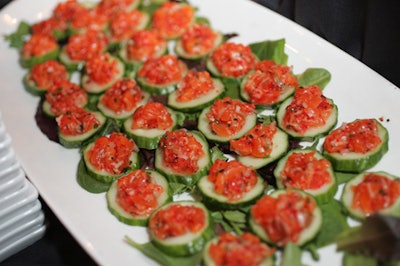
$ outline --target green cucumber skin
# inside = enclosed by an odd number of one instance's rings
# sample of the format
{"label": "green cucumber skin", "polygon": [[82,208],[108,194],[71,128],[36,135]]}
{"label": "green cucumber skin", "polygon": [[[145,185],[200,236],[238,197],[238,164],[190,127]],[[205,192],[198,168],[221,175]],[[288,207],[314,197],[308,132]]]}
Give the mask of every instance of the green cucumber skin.
{"label": "green cucumber skin", "polygon": [[[178,125],[177,116],[175,112],[169,108],[166,107],[171,115],[173,122],[172,126],[165,130],[154,129],[145,130],[147,129],[134,130],[130,129],[133,122],[133,118],[131,117],[125,120],[122,127],[123,130],[129,138],[133,139],[138,147],[149,150],[153,150],[157,148],[160,140],[167,131],[174,130]],[[151,134],[151,132],[155,132],[159,130],[158,134]],[[148,134],[145,133],[148,132]]]}
{"label": "green cucumber skin", "polygon": [[36,64],[42,63],[51,59],[52,59],[56,60],[59,56],[60,52],[60,48],[58,46],[57,48],[50,52],[44,55],[36,57],[26,58],[22,56],[20,56],[20,63],[23,68],[31,68]]}
{"label": "green cucumber skin", "polygon": [[273,162],[274,162],[283,156],[289,149],[289,140],[288,136],[285,132],[278,128],[277,127],[277,131],[273,138],[273,149],[270,155],[264,158],[258,158],[250,156],[237,156],[237,160],[246,165],[254,167],[255,169],[259,169]]}
{"label": "green cucumber skin", "polygon": [[229,201],[225,196],[218,194],[213,191],[213,184],[208,180],[208,176],[204,176],[199,179],[197,185],[197,189],[202,197],[202,202],[211,210],[235,210],[246,207],[250,206],[263,196],[265,189],[265,184],[264,179],[257,175],[257,182],[254,188],[250,191],[245,194],[244,199],[237,201]]}
{"label": "green cucumber skin", "polygon": [[110,183],[122,176],[127,174],[129,172],[140,167],[140,160],[139,155],[137,152],[133,152],[130,157],[131,161],[131,165],[130,165],[128,170],[122,173],[117,175],[103,172],[103,173],[97,170],[88,162],[87,157],[87,153],[94,144],[94,142],[92,142],[84,148],[83,153],[83,157],[88,173],[94,178],[101,182],[106,183]]}
{"label": "green cucumber skin", "polygon": [[360,173],[375,166],[389,150],[389,135],[387,129],[383,126],[377,121],[378,125],[378,131],[382,141],[381,143],[375,150],[362,155],[354,153],[350,155],[346,154],[334,153],[330,153],[325,150],[323,151],[323,155],[331,162],[333,167],[335,171],[356,173]]}
{"label": "green cucumber skin", "polygon": [[[134,216],[124,210],[120,207],[116,201],[117,187],[117,180],[114,180],[106,194],[107,200],[107,205],[110,212],[121,222],[129,225],[136,226],[148,226],[148,220],[151,214],[144,216]],[[155,179],[156,183],[160,185],[164,188],[164,193],[159,197],[162,197],[159,203],[158,207],[162,206],[172,201],[172,198],[169,190],[169,186],[168,182],[164,176],[153,170],[146,170]]]}
{"label": "green cucumber skin", "polygon": [[205,153],[205,157],[201,159],[203,164],[198,170],[197,172],[191,175],[182,174],[174,172],[170,169],[165,167],[162,162],[163,162],[163,156],[159,147],[155,150],[155,166],[156,170],[163,174],[170,182],[175,183],[179,183],[191,186],[195,185],[198,181],[199,178],[207,174],[210,167],[212,163],[211,160],[211,156],[207,140],[205,138],[200,132],[193,130],[189,132],[202,144],[204,153]]}
{"label": "green cucumber skin", "polygon": [[[283,94],[282,94],[276,102],[267,105],[265,104],[255,104],[257,108],[262,109],[270,109],[272,110],[278,107],[281,103],[287,99],[292,96],[295,90],[295,87],[291,87],[293,88],[287,89],[287,91]],[[245,86],[248,79],[254,71],[250,71],[242,80],[240,84],[240,98],[245,101],[247,102],[251,102],[250,98],[248,94],[245,90]]]}
{"label": "green cucumber skin", "polygon": [[[218,237],[214,237],[214,238],[208,241],[204,248],[203,253],[203,261],[205,266],[216,266],[216,265],[209,253],[209,251],[211,244],[216,244],[218,241]],[[275,256],[273,255],[270,256],[265,258],[259,265],[260,266],[274,266],[275,264]]]}
{"label": "green cucumber skin", "polygon": [[255,113],[250,115],[246,118],[246,121],[244,127],[237,133],[229,137],[222,137],[218,136],[215,134],[210,130],[208,118],[207,119],[206,115],[209,111],[210,107],[206,107],[201,113],[198,119],[198,130],[209,140],[218,143],[228,143],[230,140],[239,138],[246,134],[250,129],[256,125],[257,121],[257,116]]}
{"label": "green cucumber skin", "polygon": [[[298,242],[294,244],[302,246],[314,239],[320,230],[322,226],[322,213],[320,208],[317,203],[313,213],[314,218],[311,224],[301,232]],[[263,240],[268,243],[275,246],[280,247],[277,243],[272,242],[262,227],[258,224],[256,222],[250,212],[248,221],[251,231]],[[276,197],[282,193],[286,193],[286,190],[278,189],[271,193],[270,196]],[[304,195],[308,195],[312,199],[314,200],[313,196],[303,191],[299,190],[291,190],[296,191]]]}
{"label": "green cucumber skin", "polygon": [[[207,209],[202,203],[193,201],[178,201],[174,202],[168,203],[158,209],[158,210],[166,208],[171,205],[174,204],[193,205],[201,208],[205,211],[206,215],[206,224],[204,229],[200,232],[195,234],[194,239],[189,240],[183,243],[168,243],[175,241],[170,239],[164,240],[157,239],[154,234],[150,229],[149,232],[150,236],[153,244],[162,251],[168,254],[173,256],[182,257],[189,256],[197,254],[202,251],[207,242],[215,236],[213,227],[214,225],[213,220],[210,213]],[[156,214],[157,210],[150,216],[149,220]]]}
{"label": "green cucumber skin", "polygon": [[165,85],[152,85],[146,82],[147,81],[143,78],[137,77],[137,81],[143,90],[144,90],[151,94],[160,95],[166,95],[174,91],[176,86],[177,82],[175,82]]}
{"label": "green cucumber skin", "polygon": [[285,128],[283,124],[283,115],[284,117],[286,107],[293,101],[293,97],[289,97],[279,105],[276,114],[277,125],[290,136],[295,139],[307,141],[311,141],[315,139],[326,135],[336,126],[338,118],[338,109],[336,105],[331,98],[327,100],[332,104],[333,108],[331,116],[328,119],[328,123],[321,127],[315,129],[311,129],[304,133],[300,134],[292,130]]}
{"label": "green cucumber skin", "polygon": [[[328,202],[333,199],[338,189],[338,185],[335,174],[332,167],[329,168],[328,171],[331,177],[331,183],[327,184],[320,188],[315,190],[309,189],[303,190],[313,196],[318,203],[324,203]],[[275,176],[278,189],[285,189],[286,187],[282,184],[281,173],[285,166],[287,160],[290,155],[294,153],[305,153],[313,151],[310,149],[296,149],[292,150],[279,160],[276,167],[274,171],[274,176]],[[324,159],[325,157],[320,153],[317,150],[314,157],[318,159]],[[299,187],[294,189],[300,189]]]}
{"label": "green cucumber skin", "polygon": [[[345,209],[349,216],[356,220],[361,221],[365,220],[368,217],[360,210],[356,210],[351,207],[353,198],[353,193],[351,187],[358,184],[362,182],[365,174],[372,173],[383,175],[391,179],[397,179],[397,177],[384,171],[377,171],[375,172],[364,172],[356,176],[346,183],[343,189],[340,199]],[[396,217],[400,217],[400,198],[398,198],[393,205],[385,209],[379,211],[379,213],[396,216]]]}
{"label": "green cucumber skin", "polygon": [[204,99],[209,96],[207,95],[212,95],[211,93],[215,92],[217,93],[213,97],[209,97],[209,99],[200,101],[196,99],[186,103],[180,103],[176,101],[177,96],[176,95],[176,91],[174,91],[168,95],[168,101],[167,105],[175,110],[186,113],[196,113],[212,105],[214,101],[223,98],[225,95],[225,89],[223,83],[218,79],[213,78],[214,86],[214,90],[213,90],[209,93],[200,97],[200,98]]}

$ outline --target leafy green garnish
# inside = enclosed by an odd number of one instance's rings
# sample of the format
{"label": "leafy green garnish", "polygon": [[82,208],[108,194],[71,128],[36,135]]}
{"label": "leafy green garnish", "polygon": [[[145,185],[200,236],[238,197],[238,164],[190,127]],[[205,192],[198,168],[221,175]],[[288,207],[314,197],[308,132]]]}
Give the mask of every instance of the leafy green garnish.
{"label": "leafy green garnish", "polygon": [[110,184],[104,183],[99,181],[94,178],[88,173],[85,165],[83,160],[82,158],[79,162],[77,172],[77,179],[78,183],[82,188],[91,193],[102,193],[108,191]]}
{"label": "leafy green garnish", "polygon": [[12,48],[22,49],[28,35],[30,34],[31,28],[30,24],[24,21],[21,21],[18,26],[17,30],[13,33],[4,36],[5,40],[9,42],[9,46]]}
{"label": "leafy green garnish", "polygon": [[330,82],[331,78],[331,76],[330,72],[325,69],[321,68],[308,68],[302,73],[297,75],[298,83],[299,81],[299,86],[306,87],[306,86],[317,85],[322,89],[326,87],[326,85]]}
{"label": "leafy green garnish", "polygon": [[295,244],[291,242],[288,242],[285,246],[285,247],[282,254],[281,262],[280,266],[303,266],[302,261],[301,263],[302,252],[301,248]]}
{"label": "leafy green garnish", "polygon": [[245,231],[247,230],[247,224],[246,215],[247,217],[246,211],[236,210],[228,210],[226,211],[220,211],[212,212],[211,214],[215,223],[219,224],[223,227],[225,231],[231,232],[235,232],[236,234],[240,235]]}
{"label": "leafy green garnish", "polygon": [[221,80],[225,88],[225,92],[226,92],[225,96],[234,99],[240,99],[239,91],[240,87],[240,79],[228,78],[221,78]]}
{"label": "leafy green garnish", "polygon": [[159,249],[151,242],[149,242],[142,244],[136,242],[132,239],[126,235],[125,239],[128,243],[128,244],[137,249],[150,258],[158,262],[162,265],[167,266],[177,266],[175,265],[184,266],[188,266],[199,265],[202,259],[202,255],[201,252],[195,255],[186,257],[179,257],[171,256],[163,252]]}
{"label": "leafy green garnish", "polygon": [[271,60],[275,62],[277,64],[281,64],[285,65],[287,64],[288,56],[285,52],[285,39],[280,39],[278,40],[268,40],[251,44],[249,45],[253,53],[261,60]]}
{"label": "leafy green garnish", "polygon": [[213,163],[217,159],[227,160],[228,159],[225,155],[219,148],[218,146],[213,146],[210,151],[211,151],[211,160]]}
{"label": "leafy green garnish", "polygon": [[355,173],[351,173],[339,172],[335,172],[335,174],[338,184],[342,184],[346,183],[353,178],[359,174]]}

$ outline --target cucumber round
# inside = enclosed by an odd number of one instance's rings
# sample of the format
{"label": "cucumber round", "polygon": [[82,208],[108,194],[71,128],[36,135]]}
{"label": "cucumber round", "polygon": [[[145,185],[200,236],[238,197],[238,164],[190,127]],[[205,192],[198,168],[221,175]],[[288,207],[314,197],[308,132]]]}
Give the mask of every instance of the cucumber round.
{"label": "cucumber round", "polygon": [[[117,199],[118,188],[117,186],[118,180],[114,180],[106,194],[107,200],[108,208],[113,215],[121,222],[129,225],[142,226],[147,226],[150,214],[146,215],[134,215],[130,213],[125,210],[118,204]],[[157,184],[163,187],[164,190],[157,200],[158,206],[157,208],[163,205],[172,200],[170,195],[168,182],[164,176],[157,172],[153,170],[146,170],[147,173],[151,175],[153,183]]]}
{"label": "cucumber round", "polygon": [[[128,56],[127,49],[127,43],[129,40],[121,43],[121,46],[118,52],[118,57],[128,66],[139,66],[144,63],[143,62],[139,60],[130,59]],[[164,46],[163,45],[159,51],[158,49],[158,53],[152,56],[155,58],[162,57],[160,56],[168,54],[168,48],[167,41]]]}
{"label": "cucumber round", "polygon": [[[346,183],[343,189],[341,197],[341,201],[343,205],[351,217],[361,221],[367,218],[367,216],[362,210],[353,208],[352,205],[354,194],[352,187],[357,185],[363,182],[365,175],[370,174],[368,173],[373,173],[384,176],[389,179],[394,180],[399,179],[393,175],[383,171],[378,171],[376,172],[365,172],[360,174],[356,176]],[[379,213],[396,216],[396,217],[400,217],[400,196],[392,205],[387,208],[380,210]]]}
{"label": "cucumber round", "polygon": [[[216,266],[216,264],[212,257],[210,255],[210,246],[213,244],[217,244],[218,242],[218,236],[217,236],[207,242],[204,248],[203,253],[203,261],[205,266]],[[275,264],[275,256],[273,255],[269,255],[271,256],[266,257],[260,262],[259,266],[274,266]],[[226,252],[230,252],[229,250]]]}
{"label": "cucumber round", "polygon": [[110,109],[105,105],[101,101],[104,94],[100,96],[98,101],[97,108],[106,116],[113,119],[118,120],[124,120],[131,116],[138,107],[143,105],[147,103],[149,100],[151,95],[149,93],[142,91],[142,97],[141,101],[137,103],[136,108],[133,108],[135,109],[129,111],[125,111],[125,110],[119,113],[117,113],[113,110]]}
{"label": "cucumber round", "polygon": [[202,209],[206,215],[206,219],[204,227],[200,231],[196,233],[187,233],[183,235],[179,236],[172,237],[165,239],[160,239],[156,237],[153,231],[149,227],[149,233],[153,244],[162,251],[170,255],[179,257],[195,255],[202,251],[207,241],[215,236],[213,226],[213,222],[210,214],[206,207],[202,203],[194,201],[178,201],[165,204],[154,212],[149,219],[150,220],[156,215],[159,210],[167,209],[169,207],[173,205],[193,206]]}
{"label": "cucumber round", "polygon": [[91,164],[88,159],[88,153],[90,149],[94,146],[94,142],[93,142],[89,144],[83,149],[83,159],[88,172],[92,177],[101,182],[106,183],[110,183],[122,176],[135,169],[138,169],[140,164],[140,160],[138,152],[133,152],[130,156],[130,166],[123,173],[119,174],[115,174],[107,172],[107,171],[96,169],[96,167]]}
{"label": "cucumber round", "polygon": [[[262,109],[272,109],[279,105],[280,104],[289,97],[292,96],[295,90],[295,87],[291,87],[281,91],[283,92],[275,102],[267,105],[265,104],[259,104],[255,103],[256,107]],[[252,102],[248,93],[245,89],[245,85],[246,85],[248,79],[254,71],[250,71],[242,80],[240,84],[240,89],[239,94],[240,92],[240,98],[247,102]]]}
{"label": "cucumber round", "polygon": [[60,52],[60,49],[58,45],[55,49],[41,56],[36,56],[28,58],[21,56],[20,57],[20,63],[23,68],[30,68],[34,66],[35,64],[42,63],[48,60],[52,59],[56,60],[59,56]]}
{"label": "cucumber round", "polygon": [[199,60],[204,58],[208,55],[217,47],[224,42],[224,37],[222,33],[218,32],[216,32],[217,36],[214,42],[214,48],[211,50],[203,54],[191,54],[189,53],[183,48],[181,38],[177,39],[176,43],[174,47],[174,52],[180,57],[189,60]]}
{"label": "cucumber round", "polygon": [[276,118],[278,126],[289,135],[293,138],[297,139],[306,140],[312,140],[318,137],[326,135],[331,131],[337,123],[338,115],[338,108],[334,103],[332,99],[327,99],[331,104],[333,108],[331,113],[324,125],[315,128],[311,128],[307,130],[307,131],[303,133],[299,133],[293,130],[286,128],[283,123],[283,118],[286,112],[286,108],[289,106],[293,99],[293,97],[291,97],[282,102],[282,104],[277,108]]}
{"label": "cucumber round", "polygon": [[67,68],[67,70],[72,72],[74,71],[78,71],[82,69],[85,63],[85,61],[83,60],[74,60],[70,58],[66,50],[66,46],[63,46],[60,51],[59,55],[59,59],[62,64]]}
{"label": "cucumber round", "polygon": [[188,132],[195,137],[197,141],[201,143],[204,152],[204,156],[197,161],[198,169],[195,173],[190,175],[184,174],[177,172],[170,168],[164,165],[163,154],[159,146],[155,151],[155,166],[156,170],[163,174],[170,182],[175,183],[179,183],[191,186],[192,185],[196,184],[199,178],[207,174],[210,166],[211,166],[211,157],[208,142],[200,132],[192,130]]}
{"label": "cucumber round", "polygon": [[[46,89],[38,87],[36,83],[32,80],[30,79],[31,75],[31,73],[30,71],[24,75],[23,80],[24,88],[30,93],[35,96],[42,96],[46,94],[47,90],[47,87]],[[68,79],[69,77],[70,76],[68,72]]]}
{"label": "cucumber round", "polygon": [[[335,195],[337,191],[338,186],[333,168],[330,166],[327,170],[331,178],[330,182],[325,184],[321,187],[317,189],[310,189],[294,188],[303,190],[311,195],[320,203],[324,203],[330,201]],[[276,167],[274,171],[274,175],[276,179],[277,187],[281,189],[285,189],[286,188],[282,181],[282,176],[281,174],[284,168],[289,157],[294,153],[308,153],[312,151],[311,149],[296,149],[289,152],[282,158],[278,162]],[[322,154],[316,151],[313,158],[320,159],[325,159]]]}
{"label": "cucumber round", "polygon": [[[316,236],[320,230],[322,225],[322,219],[323,219],[321,210],[317,204],[313,212],[313,219],[310,225],[301,232],[298,241],[294,244],[301,246],[312,240]],[[249,225],[251,230],[258,236],[263,240],[270,244],[274,245],[279,246],[278,244],[273,242],[269,239],[268,235],[264,229],[255,220],[250,212],[249,221]],[[273,197],[277,197],[278,195],[283,193],[287,193],[287,190],[278,189],[271,193],[269,196]],[[311,200],[315,201],[313,197],[307,193],[303,191],[297,190],[289,190],[291,191],[295,191],[300,194],[308,196]]]}
{"label": "cucumber round", "polygon": [[150,150],[157,149],[159,141],[165,133],[165,132],[170,131],[176,128],[178,123],[177,116],[175,112],[168,108],[167,108],[171,116],[173,122],[171,126],[164,130],[156,128],[152,129],[132,129],[131,127],[133,123],[133,115],[124,121],[123,126],[123,130],[127,136],[133,139],[138,147]]}
{"label": "cucumber round", "polygon": [[203,133],[206,138],[211,141],[213,141],[217,143],[226,143],[233,139],[237,139],[241,137],[248,132],[251,128],[255,126],[257,121],[257,117],[256,113],[251,114],[246,117],[245,123],[241,130],[239,131],[235,134],[231,136],[227,137],[222,137],[217,135],[210,129],[208,117],[207,119],[206,114],[210,111],[210,107],[206,107],[200,114],[199,118],[198,119],[198,130]]}
{"label": "cucumber round", "polygon": [[237,158],[236,159],[245,165],[254,167],[255,169],[259,169],[279,159],[280,158],[288,151],[289,147],[289,140],[288,136],[285,132],[278,128],[277,127],[277,131],[273,137],[272,140],[273,145],[271,153],[266,157],[262,158],[258,158],[251,156],[237,156]]}
{"label": "cucumber round", "polygon": [[381,139],[381,143],[374,149],[370,151],[363,154],[361,153],[350,152],[342,153],[331,153],[324,150],[323,155],[329,160],[330,160],[335,171],[346,172],[360,173],[375,166],[387,152],[389,148],[389,137],[387,129],[380,123],[376,121],[378,125],[378,135]]}
{"label": "cucumber round", "polygon": [[214,210],[231,210],[238,209],[249,206],[256,202],[264,193],[265,187],[265,183],[263,179],[257,174],[257,182],[253,188],[253,189],[245,193],[242,198],[236,201],[231,201],[225,196],[215,192],[214,188],[214,184],[208,180],[208,176],[204,176],[200,178],[197,184],[197,188],[199,192],[202,197],[202,201],[209,209]]}
{"label": "cucumber round", "polygon": [[80,135],[71,136],[63,134],[59,129],[58,131],[58,135],[60,144],[67,148],[77,148],[81,147],[84,143],[97,136],[97,134],[104,126],[106,124],[107,118],[104,116],[99,112],[91,112],[101,124],[97,127],[92,129]]}
{"label": "cucumber round", "polygon": [[225,93],[224,84],[218,79],[213,78],[214,88],[205,94],[195,99],[191,100],[187,102],[181,102],[177,101],[177,91],[174,91],[168,95],[168,100],[167,105],[176,110],[186,113],[193,113],[198,112],[212,105],[214,101],[223,97]]}
{"label": "cucumber round", "polygon": [[102,93],[109,88],[117,81],[123,77],[124,73],[125,66],[122,61],[117,58],[118,57],[111,56],[112,60],[114,60],[117,62],[118,72],[113,78],[112,80],[104,84],[99,84],[93,81],[91,81],[89,76],[85,73],[82,75],[81,80],[81,85],[84,90],[91,94],[98,94]]}

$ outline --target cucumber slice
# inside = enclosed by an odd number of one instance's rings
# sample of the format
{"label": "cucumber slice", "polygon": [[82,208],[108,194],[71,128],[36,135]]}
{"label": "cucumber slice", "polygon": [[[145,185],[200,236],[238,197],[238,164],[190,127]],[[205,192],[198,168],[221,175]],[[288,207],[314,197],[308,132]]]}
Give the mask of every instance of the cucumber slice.
{"label": "cucumber slice", "polygon": [[212,131],[209,126],[209,121],[206,115],[209,111],[211,107],[207,107],[201,112],[199,117],[198,120],[198,130],[203,133],[206,138],[211,141],[213,141],[219,143],[226,143],[233,139],[237,139],[241,137],[246,133],[253,127],[255,126],[257,121],[257,117],[256,113],[248,115],[246,118],[245,123],[241,130],[239,131],[235,134],[229,137],[223,137],[219,136],[212,132]]}
{"label": "cucumber slice", "polygon": [[332,112],[326,121],[324,125],[314,128],[309,129],[305,132],[301,134],[293,130],[286,128],[283,123],[283,118],[286,112],[286,108],[289,106],[293,99],[293,97],[290,97],[283,102],[277,109],[276,118],[278,126],[289,135],[295,139],[308,140],[312,140],[318,137],[322,136],[327,135],[332,128],[336,125],[338,117],[338,109],[331,98],[327,100],[332,104],[333,108]]}
{"label": "cucumber slice", "polygon": [[94,146],[94,142],[93,142],[89,144],[83,149],[83,159],[88,172],[91,176],[99,181],[106,183],[110,183],[122,176],[135,169],[139,169],[140,160],[138,152],[133,152],[130,156],[130,166],[124,172],[120,174],[116,174],[110,173],[104,170],[99,170],[89,162],[88,157],[88,153],[93,146]]}
{"label": "cucumber slice", "polygon": [[[107,199],[108,208],[113,215],[121,222],[129,225],[142,226],[147,226],[150,214],[146,215],[135,215],[125,210],[118,204],[117,199],[118,188],[117,184],[118,180],[115,180],[111,185],[106,195]],[[147,173],[151,175],[152,180],[151,182],[159,185],[163,187],[163,191],[157,199],[158,206],[157,208],[165,204],[171,200],[168,181],[167,182],[166,178],[159,173],[153,170],[146,170]]]}
{"label": "cucumber slice", "polygon": [[141,101],[137,103],[136,107],[132,110],[128,111],[125,110],[121,112],[117,113],[113,110],[110,109],[102,103],[102,99],[103,95],[100,96],[98,102],[97,106],[100,111],[106,116],[113,119],[118,120],[124,120],[131,116],[139,106],[141,106],[145,104],[149,101],[151,95],[149,93],[142,91],[142,97]]}
{"label": "cucumber slice", "polygon": [[[24,88],[31,94],[35,96],[42,96],[46,94],[47,90],[47,88],[45,89],[38,87],[36,83],[30,79],[31,75],[31,72],[28,72],[24,75],[23,80]],[[68,73],[68,79],[70,75]]]}
{"label": "cucumber slice", "polygon": [[82,69],[85,63],[83,60],[74,60],[70,58],[66,50],[66,46],[63,46],[60,51],[59,55],[59,59],[62,64],[64,64],[67,69],[67,70],[72,72],[74,71],[78,71]]}
{"label": "cucumber slice", "polygon": [[172,108],[179,111],[186,113],[193,113],[198,112],[212,105],[214,101],[223,97],[225,92],[223,83],[218,79],[212,79],[214,83],[214,88],[205,94],[197,98],[187,102],[181,102],[177,101],[177,92],[175,91],[169,94],[167,104]]}
{"label": "cucumber slice", "polygon": [[[375,172],[365,172],[356,176],[346,183],[343,189],[341,197],[341,201],[343,205],[351,217],[355,219],[360,221],[365,220],[367,216],[362,210],[353,208],[352,205],[353,203],[354,193],[352,188],[357,185],[363,182],[366,175],[371,173],[381,175],[391,180],[398,180],[398,177],[383,171],[379,171]],[[396,217],[400,217],[400,197],[398,197],[392,205],[379,211],[379,213],[396,216]]]}
{"label": "cucumber slice", "polygon": [[211,156],[208,143],[207,141],[201,133],[197,131],[187,131],[195,137],[197,141],[201,143],[204,152],[204,156],[197,161],[198,169],[194,174],[189,175],[180,173],[175,171],[169,167],[165,166],[163,162],[163,154],[159,146],[155,152],[155,168],[161,173],[166,176],[169,181],[174,183],[178,183],[185,184],[190,186],[196,184],[199,178],[207,174],[210,166],[211,166]]}
{"label": "cucumber slice", "polygon": [[[301,246],[312,240],[316,236],[320,230],[322,225],[322,219],[323,219],[321,210],[317,204],[313,212],[313,219],[310,225],[304,229],[300,234],[298,240],[295,244]],[[249,221],[249,225],[251,230],[258,236],[263,240],[273,245],[281,246],[271,241],[263,227],[256,222],[252,214],[250,212]],[[287,190],[283,190],[279,189],[272,192],[269,196],[277,198],[279,194],[287,193]],[[289,190],[292,191],[296,191],[296,192],[309,197],[311,201],[315,201],[313,197],[307,193],[303,191],[297,190]]]}
{"label": "cucumber slice", "polygon": [[159,141],[165,133],[165,132],[170,131],[176,128],[178,121],[176,113],[170,109],[166,107],[170,113],[173,123],[170,127],[164,130],[155,128],[153,129],[132,129],[131,127],[133,123],[133,118],[132,116],[125,120],[123,124],[123,130],[127,136],[133,139],[138,147],[150,150],[157,149]]}
{"label": "cucumber slice", "polygon": [[273,145],[272,150],[269,156],[262,158],[258,158],[251,156],[237,156],[237,158],[236,159],[245,165],[254,167],[255,169],[259,169],[279,159],[280,158],[288,151],[289,147],[289,140],[288,136],[285,132],[278,128],[277,127],[277,131],[272,139],[272,141]]}
{"label": "cucumber slice", "polygon": [[[206,243],[206,244],[203,251],[203,261],[205,266],[214,266],[218,265],[216,263],[210,255],[210,249],[211,245],[214,245],[218,243],[219,237],[217,236],[212,239]],[[266,257],[258,264],[256,265],[263,266],[274,266],[275,264],[275,255],[271,255]],[[235,250],[230,251],[228,247],[228,250],[226,250],[228,257],[231,252],[237,251]]]}
{"label": "cucumber slice", "polygon": [[186,51],[183,47],[182,44],[182,40],[181,38],[177,39],[174,49],[175,54],[176,54],[180,57],[189,60],[200,60],[204,58],[208,55],[217,47],[224,42],[224,37],[222,33],[220,32],[216,32],[217,36],[214,42],[214,48],[207,52],[203,54],[191,54]]}
{"label": "cucumber slice", "polygon": [[323,155],[329,160],[330,160],[335,171],[344,172],[349,172],[360,173],[376,165],[387,152],[389,148],[389,137],[387,129],[380,123],[376,120],[378,127],[378,135],[381,139],[381,143],[374,149],[370,151],[363,154],[361,153],[350,152],[342,153],[330,153],[325,150],[323,151]]}
{"label": "cucumber slice", "polygon": [[42,63],[48,60],[52,59],[56,60],[59,56],[60,52],[60,48],[57,46],[55,49],[41,56],[26,58],[22,56],[20,56],[20,63],[23,68],[30,68],[34,66],[35,64]]}
{"label": "cucumber slice", "polygon": [[117,63],[118,73],[114,76],[112,80],[104,84],[99,84],[90,80],[90,77],[85,73],[82,75],[81,80],[81,84],[82,88],[86,91],[91,94],[99,94],[103,92],[109,88],[117,81],[122,78],[124,74],[125,66],[122,61],[117,58],[118,57],[111,56],[112,60],[115,60]]}
{"label": "cucumber slice", "polygon": [[[132,66],[132,65],[136,66],[140,66],[143,62],[144,61],[129,58],[128,56],[127,49],[127,43],[129,40],[121,43],[121,46],[118,52],[118,57],[127,65]],[[157,58],[162,56],[168,54],[168,45],[167,41],[165,44],[161,46],[161,47],[157,52],[157,53],[153,55],[153,58]]]}
{"label": "cucumber slice", "polygon": [[169,255],[181,257],[184,256],[188,256],[196,254],[202,251],[207,241],[214,237],[213,222],[210,214],[206,207],[202,203],[194,201],[179,201],[175,202],[172,202],[162,206],[158,209],[150,216],[149,221],[151,221],[160,210],[164,210],[174,205],[191,206],[199,208],[204,211],[206,217],[204,227],[199,231],[195,233],[187,233],[183,235],[171,237],[164,239],[157,238],[150,226],[149,229],[149,233],[153,244],[162,251]]}
{"label": "cucumber slice", "polygon": [[197,188],[199,192],[202,197],[202,201],[209,209],[214,210],[231,210],[238,209],[249,206],[255,203],[264,193],[265,187],[265,183],[263,179],[257,174],[257,182],[253,188],[249,191],[244,194],[242,198],[236,201],[231,201],[225,196],[215,192],[214,188],[214,184],[208,180],[208,176],[204,176],[200,178],[197,184]]}
{"label": "cucumber slice", "polygon": [[[292,187],[294,188],[303,190],[311,195],[315,198],[317,202],[321,203],[325,203],[331,200],[337,192],[338,186],[333,168],[330,166],[327,170],[330,176],[330,181],[317,189],[305,189],[298,187]],[[314,151],[310,149],[306,149],[302,150],[300,149],[296,149],[289,152],[282,158],[278,162],[276,167],[274,171],[274,175],[276,179],[277,187],[281,189],[287,188],[283,182],[282,178],[282,174],[281,174],[285,167],[287,161],[290,156],[295,153],[308,153]],[[326,160],[320,152],[315,151],[314,158],[319,160],[323,159]]]}
{"label": "cucumber slice", "polygon": [[67,148],[77,148],[81,147],[84,143],[97,136],[96,132],[97,133],[100,132],[106,123],[107,118],[104,116],[99,112],[91,112],[101,124],[98,127],[94,128],[83,134],[74,136],[71,136],[63,134],[59,129],[58,131],[58,135],[61,146],[62,145]]}

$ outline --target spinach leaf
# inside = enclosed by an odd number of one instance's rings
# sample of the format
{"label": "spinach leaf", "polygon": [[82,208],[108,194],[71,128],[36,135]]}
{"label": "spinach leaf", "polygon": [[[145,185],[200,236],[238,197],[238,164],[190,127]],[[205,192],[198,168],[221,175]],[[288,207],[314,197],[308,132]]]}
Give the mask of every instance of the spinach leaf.
{"label": "spinach leaf", "polygon": [[308,68],[302,73],[297,75],[297,78],[299,82],[299,86],[305,87],[308,86],[313,85],[317,85],[322,89],[324,89],[331,79],[331,75],[329,71],[323,68]]}
{"label": "spinach leaf", "polygon": [[261,60],[271,60],[275,62],[277,64],[281,64],[285,65],[287,64],[288,56],[285,52],[285,39],[280,39],[278,40],[268,40],[251,44],[249,45],[254,54]]}
{"label": "spinach leaf", "polygon": [[353,173],[337,172],[335,172],[335,174],[338,184],[342,184],[346,183],[353,178],[359,174]]}
{"label": "spinach leaf", "polygon": [[104,183],[97,180],[91,176],[88,172],[84,163],[83,159],[82,158],[79,162],[77,170],[77,179],[78,183],[82,188],[91,193],[102,193],[108,191],[110,184]]}
{"label": "spinach leaf", "polygon": [[240,88],[240,84],[241,80],[240,79],[228,78],[220,78],[225,88],[225,89],[226,94],[224,95],[233,99],[240,99],[240,95],[239,92]]}
{"label": "spinach leaf", "polygon": [[18,26],[17,30],[13,33],[4,36],[5,40],[9,42],[9,47],[13,48],[22,49],[27,37],[30,33],[31,30],[31,26],[26,22],[25,21],[21,21]]}
{"label": "spinach leaf", "polygon": [[285,246],[285,247],[282,254],[281,262],[280,266],[302,266],[305,264],[302,264],[301,259],[302,255],[302,251],[299,246],[298,246],[291,242],[288,242]]}

